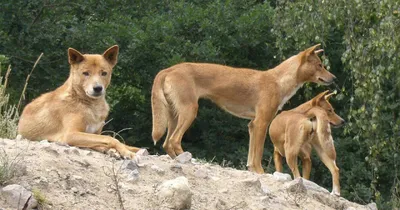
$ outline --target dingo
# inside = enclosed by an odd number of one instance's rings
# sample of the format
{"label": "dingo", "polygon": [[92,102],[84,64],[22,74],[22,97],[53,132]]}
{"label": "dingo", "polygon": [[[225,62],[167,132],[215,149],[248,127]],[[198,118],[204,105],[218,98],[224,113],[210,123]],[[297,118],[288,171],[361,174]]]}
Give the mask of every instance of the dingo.
{"label": "dingo", "polygon": [[111,81],[112,68],[116,65],[119,49],[117,45],[106,50],[102,55],[94,54],[82,54],[76,50],[71,48],[68,49],[68,54],[70,66],[70,75],[66,82],[55,90],[44,94],[34,100],[24,108],[18,126],[18,132],[24,137],[31,140],[39,140],[44,139],[66,143],[72,146],[90,148],[102,152],[113,147],[121,156],[132,159],[139,148],[126,146],[112,137],[100,135],[105,120],[109,112],[109,107],[105,99],[106,89]]}
{"label": "dingo", "polygon": [[252,171],[263,173],[261,163],[267,128],[276,113],[295,93],[305,82],[313,82],[325,85],[331,84],[335,76],[327,71],[322,64],[317,54],[323,50],[314,51],[320,45],[316,45],[288,59],[273,69],[266,71],[262,71],[240,68],[235,68],[221,65],[204,63],[181,63],[159,72],[155,78],[152,90],[152,111],[153,125],[152,136],[155,144],[164,134],[167,127],[169,129],[163,147],[172,159],[183,152],[181,145],[182,136],[192,123],[198,112],[198,98],[206,98],[210,99],[223,109],[240,118],[250,119],[249,128],[250,140],[247,167]]}
{"label": "dingo", "polygon": [[313,147],[322,161],[330,171],[332,175],[332,194],[340,196],[339,170],[336,164],[336,153],[331,132],[330,125],[337,126],[341,126],[345,121],[335,113],[333,108],[328,100],[333,93],[330,94],[326,91],[321,93],[309,101],[289,111],[284,111],[275,117],[270,126],[269,133],[271,140],[274,145],[274,162],[277,171],[282,172],[282,157],[286,157],[286,160],[295,178],[301,177],[298,168],[298,155],[301,158],[303,167],[302,177],[309,180],[311,169],[311,160],[310,158]]}

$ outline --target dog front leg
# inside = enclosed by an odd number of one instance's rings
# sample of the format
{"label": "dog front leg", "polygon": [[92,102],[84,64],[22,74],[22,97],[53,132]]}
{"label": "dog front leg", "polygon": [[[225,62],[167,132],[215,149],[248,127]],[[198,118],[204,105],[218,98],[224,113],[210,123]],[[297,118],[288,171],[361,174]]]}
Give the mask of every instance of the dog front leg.
{"label": "dog front leg", "polygon": [[263,151],[264,151],[264,146],[266,135],[267,124],[265,120],[258,118],[256,118],[256,119],[250,122],[249,129],[250,136],[249,153],[248,158],[249,156],[248,165],[248,169],[257,173],[264,173],[264,171],[261,164]]}
{"label": "dog front leg", "polygon": [[108,149],[113,148],[117,150],[120,155],[126,158],[132,159],[135,155],[136,154],[132,152],[127,149],[125,145],[118,141],[118,140],[108,136],[93,134],[81,132],[70,132],[63,136],[64,137],[63,141],[67,143],[68,145],[85,148],[89,148],[93,149],[98,150],[101,148],[106,148]]}

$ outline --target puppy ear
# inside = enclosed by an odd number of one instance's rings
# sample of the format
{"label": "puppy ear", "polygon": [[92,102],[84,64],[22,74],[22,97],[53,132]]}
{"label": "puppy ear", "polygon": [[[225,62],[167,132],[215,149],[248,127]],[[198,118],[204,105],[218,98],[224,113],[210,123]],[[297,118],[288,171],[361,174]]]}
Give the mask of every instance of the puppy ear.
{"label": "puppy ear", "polygon": [[324,96],[325,100],[327,100],[328,101],[330,97],[336,94],[337,92],[337,90],[335,90],[335,91],[331,93]]}
{"label": "puppy ear", "polygon": [[69,62],[71,65],[80,63],[81,62],[84,60],[84,56],[78,51],[72,48],[68,48],[68,58]]}
{"label": "puppy ear", "polygon": [[330,90],[327,90],[319,94],[315,97],[312,99],[312,106],[314,106],[318,105],[318,102],[322,100],[326,100],[325,97],[329,91]]}
{"label": "puppy ear", "polygon": [[103,57],[113,66],[115,66],[116,65],[119,51],[119,49],[118,45],[115,45],[113,46],[108,49],[103,53]]}
{"label": "puppy ear", "polygon": [[322,44],[319,44],[315,45],[307,49],[302,52],[301,53],[301,64],[305,63],[310,55],[318,54],[319,53],[323,52],[323,49],[321,49],[317,51],[316,52],[316,48],[317,48]]}

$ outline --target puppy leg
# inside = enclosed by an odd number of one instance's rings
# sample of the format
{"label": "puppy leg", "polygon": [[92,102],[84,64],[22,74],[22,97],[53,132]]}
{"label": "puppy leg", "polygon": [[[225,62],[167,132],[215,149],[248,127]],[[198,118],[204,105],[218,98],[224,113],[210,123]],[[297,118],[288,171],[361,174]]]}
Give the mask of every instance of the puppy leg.
{"label": "puppy leg", "polygon": [[322,161],[325,165],[330,171],[332,175],[332,190],[331,194],[338,196],[340,196],[340,192],[339,173],[339,169],[336,165],[336,162],[334,157],[336,157],[336,153],[334,147],[333,148],[332,146],[330,151],[325,151],[319,146],[314,146],[315,149],[318,155],[321,159]]}
{"label": "puppy leg", "polygon": [[274,162],[276,171],[281,172],[283,171],[282,161],[282,157],[280,153],[278,152],[276,148],[274,148]]}
{"label": "puppy leg", "polygon": [[300,156],[302,161],[302,167],[303,165],[302,172],[302,177],[309,180],[310,176],[312,163],[311,158],[311,153],[312,149],[311,145],[306,143],[307,144],[304,144],[300,152]]}

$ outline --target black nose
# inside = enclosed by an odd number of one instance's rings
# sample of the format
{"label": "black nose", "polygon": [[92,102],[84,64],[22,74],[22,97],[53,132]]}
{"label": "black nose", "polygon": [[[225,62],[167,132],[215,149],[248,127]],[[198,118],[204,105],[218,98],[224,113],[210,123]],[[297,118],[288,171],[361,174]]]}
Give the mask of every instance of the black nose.
{"label": "black nose", "polygon": [[346,122],[346,121],[342,119],[341,123],[343,126]]}
{"label": "black nose", "polygon": [[95,93],[100,93],[103,89],[103,87],[101,86],[94,86],[93,89]]}

